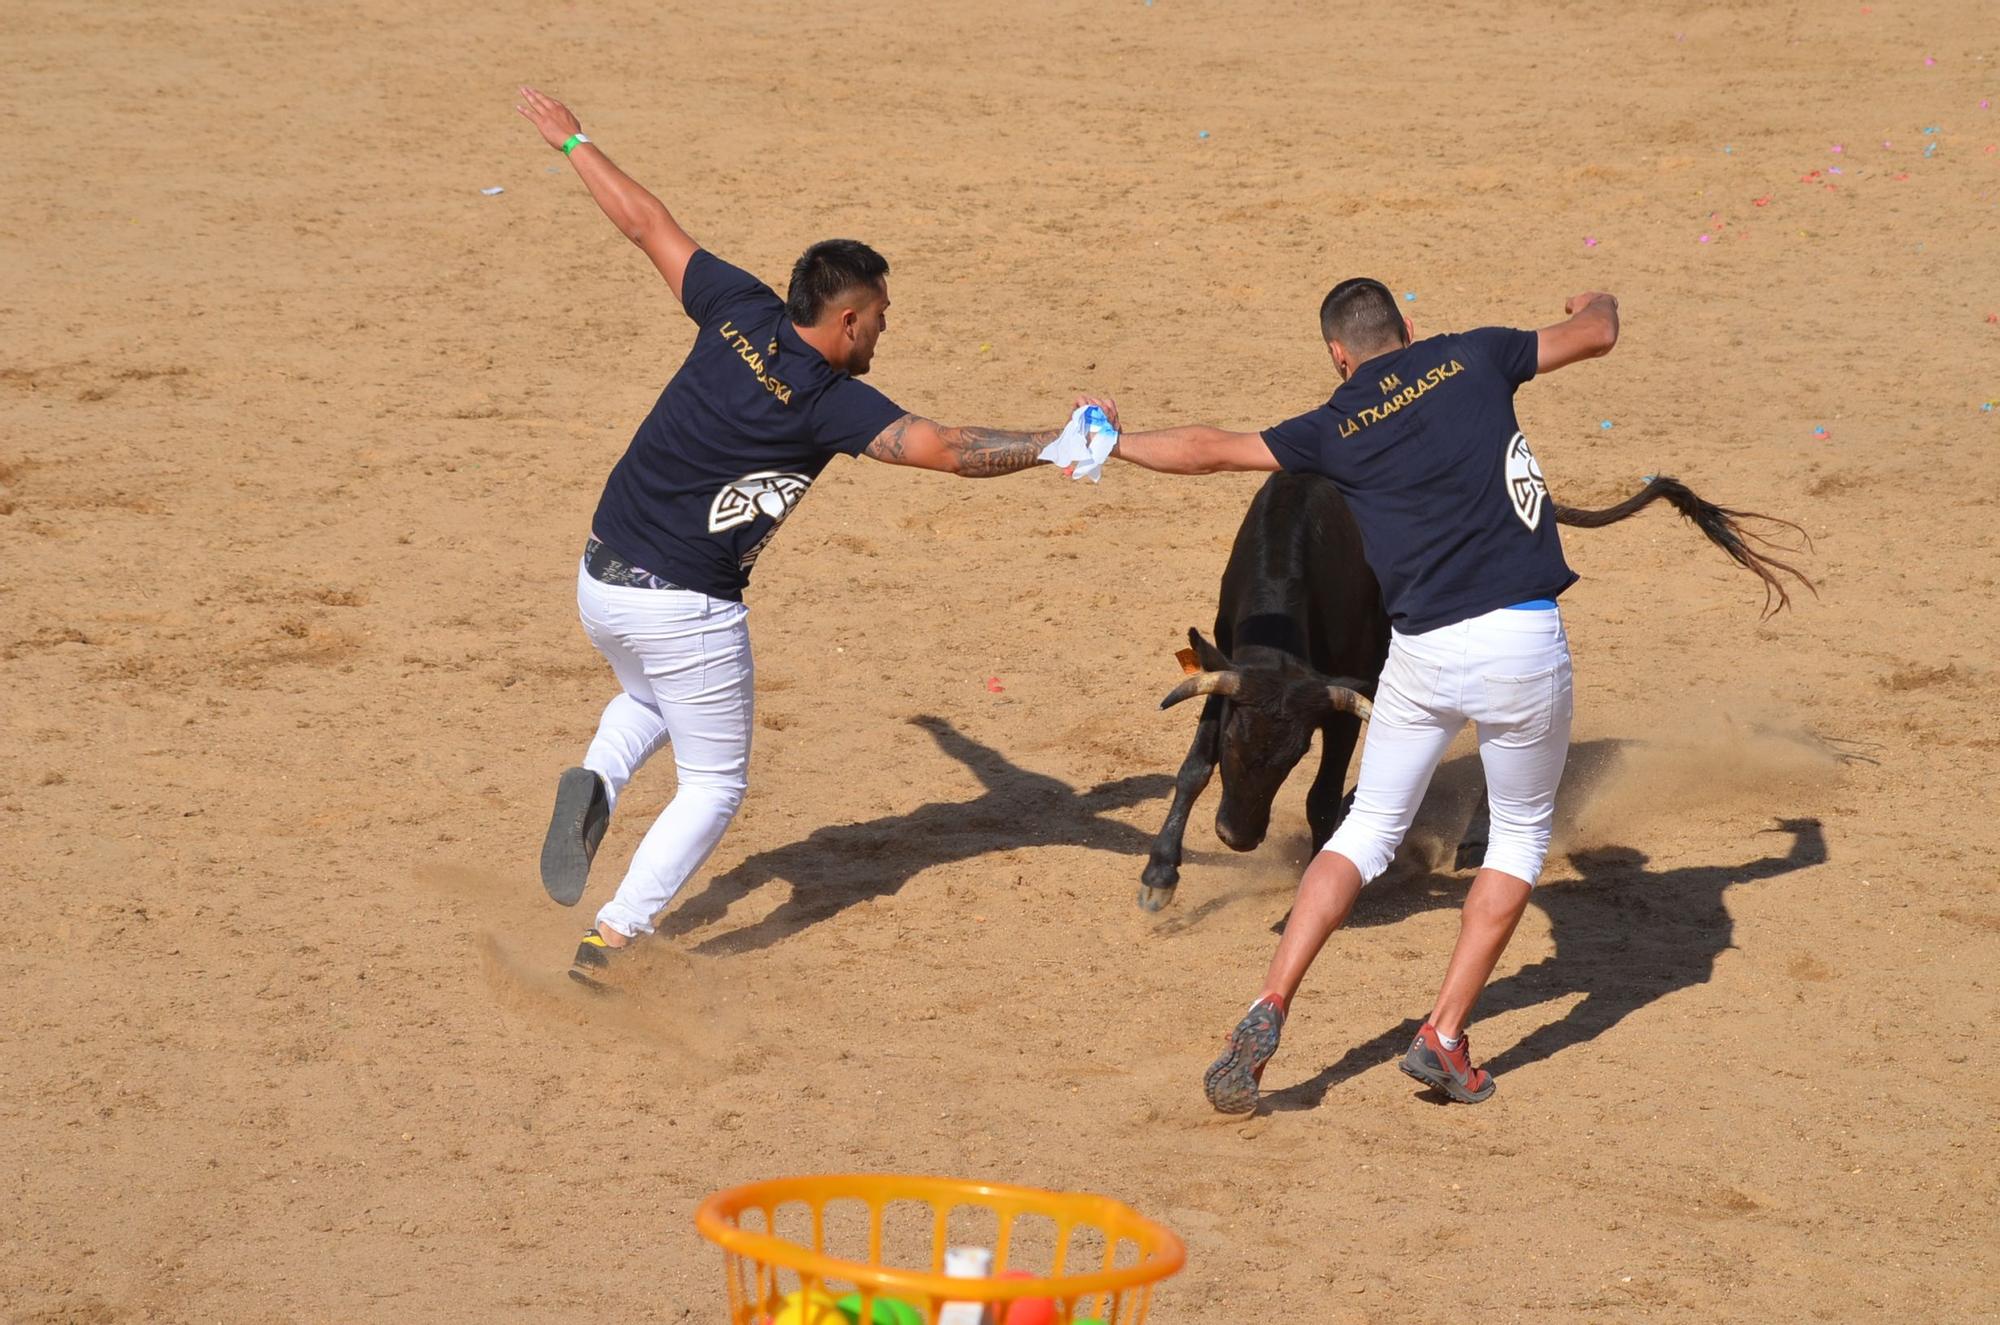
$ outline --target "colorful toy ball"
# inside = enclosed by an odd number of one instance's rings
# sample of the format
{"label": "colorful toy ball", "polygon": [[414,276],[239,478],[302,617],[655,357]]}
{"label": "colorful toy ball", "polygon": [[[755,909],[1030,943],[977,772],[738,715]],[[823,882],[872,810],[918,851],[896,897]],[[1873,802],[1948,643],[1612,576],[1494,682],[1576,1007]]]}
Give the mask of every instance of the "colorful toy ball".
{"label": "colorful toy ball", "polygon": [[853,1325],[834,1298],[823,1290],[813,1289],[789,1293],[782,1299],[778,1309],[769,1319],[769,1325]]}
{"label": "colorful toy ball", "polygon": [[1052,1299],[1043,1297],[1020,1298],[1008,1304],[1002,1325],[1057,1325],[1056,1304]]}
{"label": "colorful toy ball", "polygon": [[[1056,1305],[1053,1299],[1042,1297],[1025,1297],[1014,1300],[1006,1305],[1000,1325],[1056,1325],[1057,1319]],[[1007,1270],[999,1276],[1004,1279],[1029,1280],[1037,1278],[1034,1274],[1021,1270]]]}

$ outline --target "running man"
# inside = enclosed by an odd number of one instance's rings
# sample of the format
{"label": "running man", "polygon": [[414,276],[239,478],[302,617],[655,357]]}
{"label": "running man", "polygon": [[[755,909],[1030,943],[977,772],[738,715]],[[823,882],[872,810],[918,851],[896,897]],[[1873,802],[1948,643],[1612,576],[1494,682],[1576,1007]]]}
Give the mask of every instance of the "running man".
{"label": "running man", "polygon": [[1467,1104],[1490,1098],[1496,1083],[1472,1062],[1465,1029],[1474,1005],[1519,920],[1547,856],[1557,786],[1566,760],[1573,708],[1571,658],[1555,599],[1578,578],[1565,562],[1541,471],[1516,420],[1512,397],[1531,377],[1610,352],[1618,337],[1618,303],[1606,293],[1579,294],[1567,302],[1568,320],[1535,332],[1490,328],[1417,340],[1389,290],[1378,281],[1352,278],[1334,287],[1321,305],[1321,330],[1342,384],[1323,406],[1258,434],[1195,426],[1122,436],[1114,455],[1169,474],[1283,469],[1322,475],[1335,482],[1350,506],[1393,625],[1350,812],[1305,873],[1261,992],[1203,1078],[1208,1100],[1226,1114],[1255,1111],[1262,1069],[1274,1052],[1295,992],[1327,938],[1346,921],[1362,887],[1388,867],[1449,744],[1468,719],[1476,724],[1492,819],[1488,852],[1464,902],[1460,933],[1437,999],[1401,1064],[1408,1074]]}
{"label": "running man", "polygon": [[618,951],[654,929],[654,920],[719,843],[746,791],[752,726],[753,670],[743,593],[755,562],[806,490],[836,455],[852,455],[970,477],[998,476],[1030,467],[1061,428],[1035,432],[943,426],[907,411],[858,379],[868,371],[890,307],[886,260],[863,243],[838,238],[814,244],[794,264],[787,298],[699,247],[658,199],[615,166],[562,103],[524,86],[517,109],[573,167],[606,217],[649,258],[699,330],[694,345],[605,483],[578,573],[578,606],[585,633],[610,664],[622,689],[606,707],[581,765],[561,774],[540,865],[546,891],[563,906],[577,904],[618,796],[648,757],[670,742],[679,776],[676,794],[642,840],[622,883],[578,946],[570,974],[593,984]]}

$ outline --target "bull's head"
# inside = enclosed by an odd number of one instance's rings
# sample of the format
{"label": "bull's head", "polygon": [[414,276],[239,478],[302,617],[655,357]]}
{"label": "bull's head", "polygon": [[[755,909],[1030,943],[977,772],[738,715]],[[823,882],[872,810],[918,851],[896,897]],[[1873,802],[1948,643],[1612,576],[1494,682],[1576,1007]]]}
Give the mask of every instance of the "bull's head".
{"label": "bull's head", "polygon": [[1225,696],[1218,755],[1222,792],[1215,825],[1218,837],[1233,850],[1250,851],[1259,846],[1268,831],[1272,805],[1279,788],[1309,748],[1313,734],[1336,712],[1368,718],[1371,704],[1354,686],[1325,677],[1290,656],[1272,664],[1236,665],[1193,628],[1188,635],[1200,669],[1184,679],[1160,704],[1165,709],[1200,694]]}

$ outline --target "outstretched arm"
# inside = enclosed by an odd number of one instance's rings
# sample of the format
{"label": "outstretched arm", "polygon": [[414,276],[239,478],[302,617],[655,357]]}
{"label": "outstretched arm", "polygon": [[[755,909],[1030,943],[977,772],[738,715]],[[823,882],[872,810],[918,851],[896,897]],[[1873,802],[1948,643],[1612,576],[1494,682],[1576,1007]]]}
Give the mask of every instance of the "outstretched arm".
{"label": "outstretched arm", "polygon": [[1038,453],[1060,434],[1060,428],[1037,431],[1011,431],[994,428],[945,426],[913,414],[906,414],[885,428],[865,449],[866,456],[884,462],[977,478],[1012,473],[1041,463]]}
{"label": "outstretched arm", "polygon": [[[595,144],[587,141],[574,144],[566,156],[603,212],[621,232],[647,255],[666,281],[676,298],[680,299],[686,267],[698,246],[659,199],[619,169]],[[548,145],[560,151],[572,136],[582,132],[578,119],[565,105],[528,86],[519,89],[522,100],[515,108],[536,127]]]}
{"label": "outstretched arm", "polygon": [[1191,425],[1158,431],[1122,434],[1112,454],[1147,469],[1170,474],[1199,475],[1223,472],[1274,471],[1281,467],[1260,432],[1238,433],[1204,425]]}
{"label": "outstretched arm", "polygon": [[1538,330],[1537,374],[1544,374],[1580,361],[1605,355],[1615,346],[1619,333],[1618,303],[1614,295],[1598,292],[1587,292],[1571,297],[1564,305],[1570,315],[1567,321]]}

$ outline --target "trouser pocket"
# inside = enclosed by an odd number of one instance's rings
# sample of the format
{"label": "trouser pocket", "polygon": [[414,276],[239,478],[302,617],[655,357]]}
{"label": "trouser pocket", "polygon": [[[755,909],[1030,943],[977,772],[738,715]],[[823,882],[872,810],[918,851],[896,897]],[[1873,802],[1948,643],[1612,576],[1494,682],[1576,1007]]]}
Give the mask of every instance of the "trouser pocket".
{"label": "trouser pocket", "polygon": [[1483,711],[1475,715],[1482,726],[1504,732],[1512,742],[1527,743],[1541,740],[1551,729],[1555,713],[1560,667],[1549,668],[1520,675],[1493,674],[1483,675],[1480,681]]}
{"label": "trouser pocket", "polygon": [[1438,704],[1443,669],[1440,663],[1416,656],[1399,642],[1393,642],[1379,681],[1375,703],[1408,713],[1430,710]]}

